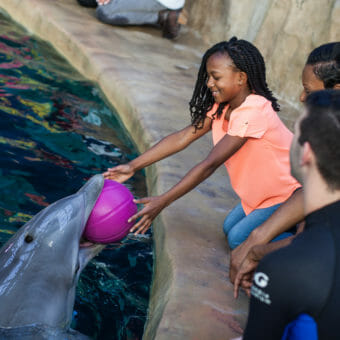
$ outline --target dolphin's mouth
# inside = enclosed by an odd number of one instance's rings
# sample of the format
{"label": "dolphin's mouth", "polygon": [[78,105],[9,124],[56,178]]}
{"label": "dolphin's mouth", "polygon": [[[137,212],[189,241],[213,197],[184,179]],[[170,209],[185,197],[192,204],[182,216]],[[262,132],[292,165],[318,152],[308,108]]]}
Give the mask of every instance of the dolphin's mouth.
{"label": "dolphin's mouth", "polygon": [[82,237],[80,240],[79,245],[80,248],[86,248],[91,247],[95,245],[98,245],[98,243],[95,243],[88,240]]}
{"label": "dolphin's mouth", "polygon": [[89,241],[82,237],[79,242],[78,257],[79,264],[77,272],[80,273],[84,269],[88,262],[98,254],[105,248],[105,245],[100,244]]}

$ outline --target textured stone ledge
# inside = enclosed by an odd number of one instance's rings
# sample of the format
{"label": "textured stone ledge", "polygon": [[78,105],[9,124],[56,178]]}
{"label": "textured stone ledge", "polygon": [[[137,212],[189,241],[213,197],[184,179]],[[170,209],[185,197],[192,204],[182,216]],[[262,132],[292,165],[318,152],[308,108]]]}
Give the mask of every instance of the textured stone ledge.
{"label": "textured stone ledge", "polygon": [[[164,136],[189,124],[188,102],[191,96],[203,47],[201,43],[193,44],[190,34],[175,43],[161,38],[158,30],[151,28],[122,28],[103,25],[94,18],[94,10],[79,7],[75,0],[1,0],[0,5],[10,16],[30,31],[48,41],[62,54],[86,77],[97,82],[109,101],[117,110],[125,126],[141,153]],[[238,336],[245,319],[247,302],[245,296],[235,302],[232,296],[232,287],[228,280],[228,252],[221,226],[226,213],[236,202],[228,183],[224,168],[220,170],[190,193],[166,209],[154,223],[155,265],[148,319],[143,339],[229,339]],[[196,142],[186,150],[147,169],[147,182],[149,194],[162,193],[175,183],[199,160],[203,159],[211,147],[210,136]]]}

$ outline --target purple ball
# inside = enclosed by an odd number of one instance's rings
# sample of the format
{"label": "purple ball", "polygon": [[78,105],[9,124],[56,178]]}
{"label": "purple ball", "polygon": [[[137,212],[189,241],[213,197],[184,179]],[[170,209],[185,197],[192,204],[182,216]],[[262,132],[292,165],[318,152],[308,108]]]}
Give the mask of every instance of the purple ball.
{"label": "purple ball", "polygon": [[137,206],[133,201],[133,195],[125,186],[117,182],[110,180],[105,180],[103,188],[89,217],[83,235],[87,239],[93,242],[106,244],[119,241],[127,235],[134,222],[128,223],[128,219],[137,212]]}

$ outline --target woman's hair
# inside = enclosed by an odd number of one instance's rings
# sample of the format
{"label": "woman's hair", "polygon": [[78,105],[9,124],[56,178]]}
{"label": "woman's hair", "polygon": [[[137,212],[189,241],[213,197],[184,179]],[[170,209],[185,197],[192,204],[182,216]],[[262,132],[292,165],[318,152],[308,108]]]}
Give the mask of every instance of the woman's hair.
{"label": "woman's hair", "polygon": [[323,82],[326,89],[332,89],[336,84],[340,84],[340,42],[333,42],[331,43],[324,44],[316,48],[312,51],[308,57],[306,64],[313,66],[313,71],[316,76]]}
{"label": "woman's hair", "polygon": [[323,178],[327,183],[331,190],[340,190],[340,128],[340,91],[328,89],[326,90],[312,92],[307,98],[305,103],[307,111],[305,116],[300,123],[300,135],[298,141],[302,146],[305,142],[309,142],[315,155],[318,168]]}
{"label": "woman's hair", "polygon": [[[243,40],[238,40],[235,36],[228,41],[218,43],[207,50],[202,59],[201,65],[199,70],[193,95],[190,102],[191,124],[198,129],[202,128],[206,114],[213,106],[215,102],[210,90],[207,86],[208,76],[206,68],[206,64],[209,57],[217,53],[228,55],[233,61],[238,70],[246,73],[248,79],[247,83],[249,88],[252,93],[260,95],[266,98],[272,102],[272,106],[275,111],[281,110],[277,101],[269,89],[266,80],[264,59],[258,49],[253,45],[247,41]],[[229,103],[220,103],[217,110],[213,116],[220,117],[224,108]]]}

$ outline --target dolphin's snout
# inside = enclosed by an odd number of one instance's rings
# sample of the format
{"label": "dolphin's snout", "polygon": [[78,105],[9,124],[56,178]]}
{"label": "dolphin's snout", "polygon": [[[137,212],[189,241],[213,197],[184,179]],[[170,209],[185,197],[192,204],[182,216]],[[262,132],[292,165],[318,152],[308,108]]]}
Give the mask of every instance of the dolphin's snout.
{"label": "dolphin's snout", "polygon": [[104,177],[100,174],[98,174],[89,179],[85,185],[78,191],[78,194],[84,195],[85,213],[85,222],[87,221],[98,198],[101,192],[104,185]]}

